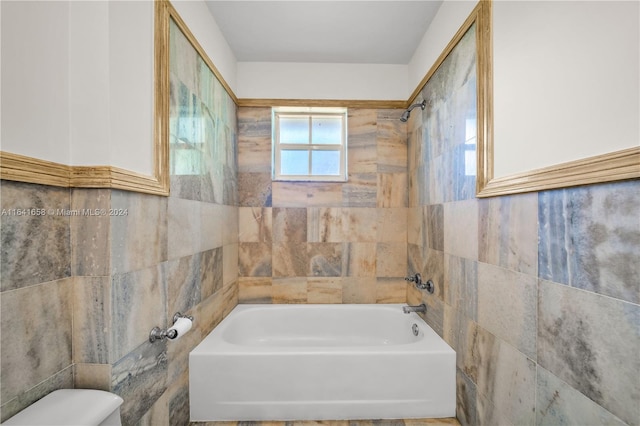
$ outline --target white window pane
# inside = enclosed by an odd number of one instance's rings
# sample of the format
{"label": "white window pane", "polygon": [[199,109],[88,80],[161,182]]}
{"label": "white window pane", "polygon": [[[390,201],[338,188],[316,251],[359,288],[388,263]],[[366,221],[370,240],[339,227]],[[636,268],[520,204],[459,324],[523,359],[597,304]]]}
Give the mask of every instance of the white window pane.
{"label": "white window pane", "polygon": [[291,150],[281,150],[281,175],[309,175],[309,151]]}
{"label": "white window pane", "polygon": [[336,176],[340,174],[340,151],[326,151],[312,151],[312,175],[332,175]]}
{"label": "white window pane", "polygon": [[341,144],[342,122],[341,117],[314,117],[312,124],[312,143],[319,144]]}
{"label": "white window pane", "polygon": [[305,144],[309,142],[309,121],[308,117],[280,117],[280,144]]}

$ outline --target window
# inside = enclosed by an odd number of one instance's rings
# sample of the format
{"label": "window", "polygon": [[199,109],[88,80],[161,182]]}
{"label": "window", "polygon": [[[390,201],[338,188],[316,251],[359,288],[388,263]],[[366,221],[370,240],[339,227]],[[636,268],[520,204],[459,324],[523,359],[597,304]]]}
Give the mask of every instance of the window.
{"label": "window", "polygon": [[273,179],[278,180],[307,181],[346,181],[347,174],[346,170],[347,140],[346,132],[347,122],[347,109],[325,108],[273,108]]}

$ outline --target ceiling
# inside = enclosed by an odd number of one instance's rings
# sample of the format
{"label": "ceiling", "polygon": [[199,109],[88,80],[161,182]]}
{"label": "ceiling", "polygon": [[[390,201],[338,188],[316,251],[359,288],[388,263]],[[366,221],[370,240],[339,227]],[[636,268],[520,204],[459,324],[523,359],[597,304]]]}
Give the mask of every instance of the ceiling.
{"label": "ceiling", "polygon": [[284,1],[206,0],[208,7],[239,62],[301,62],[391,64],[408,64],[443,0],[339,1],[324,0]]}

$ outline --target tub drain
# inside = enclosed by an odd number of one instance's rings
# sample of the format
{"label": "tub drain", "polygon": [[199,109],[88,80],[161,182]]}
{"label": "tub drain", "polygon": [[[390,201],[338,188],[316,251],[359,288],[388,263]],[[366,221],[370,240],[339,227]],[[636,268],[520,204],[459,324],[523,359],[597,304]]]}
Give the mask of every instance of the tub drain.
{"label": "tub drain", "polygon": [[419,332],[419,328],[417,324],[414,323],[412,326],[412,331],[414,335],[414,336],[418,336]]}

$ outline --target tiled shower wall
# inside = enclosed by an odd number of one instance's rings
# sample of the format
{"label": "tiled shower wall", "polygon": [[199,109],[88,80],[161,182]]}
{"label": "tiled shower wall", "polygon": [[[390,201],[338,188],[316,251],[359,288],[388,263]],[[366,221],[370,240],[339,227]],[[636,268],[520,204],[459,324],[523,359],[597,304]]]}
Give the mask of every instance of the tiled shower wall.
{"label": "tiled shower wall", "polygon": [[436,281],[436,293],[431,295],[409,288],[408,302],[428,304],[427,320],[457,352],[457,417],[463,425],[549,425],[638,424],[640,389],[640,226],[640,180],[485,199],[474,198],[475,171],[467,158],[475,159],[475,135],[468,123],[475,115],[475,60],[472,29],[421,92],[429,107],[421,114],[415,109],[409,121],[409,174],[408,265]]}
{"label": "tiled shower wall", "polygon": [[[92,388],[109,390],[123,397],[122,418],[125,425],[189,424],[187,355],[237,303],[238,218],[236,156],[236,107],[224,92],[216,92],[223,107],[217,107],[216,124],[220,137],[214,141],[218,148],[203,151],[219,153],[219,157],[205,156],[206,169],[202,175],[172,175],[170,198],[115,190],[91,189],[68,189],[5,181],[1,183],[1,209],[45,209],[42,216],[18,216],[9,212],[0,218],[2,252],[1,267],[1,416],[4,420],[57,388]],[[193,329],[178,341],[149,343],[148,336],[154,326],[167,327],[177,311],[195,316]],[[73,212],[77,209],[113,209],[115,215],[102,214],[92,217]]]}
{"label": "tiled shower wall", "polygon": [[399,120],[402,110],[348,109],[348,183],[310,182],[271,182],[271,108],[242,108],[238,111],[239,166],[239,303],[397,303],[406,301],[406,257],[407,179],[406,125]]}

